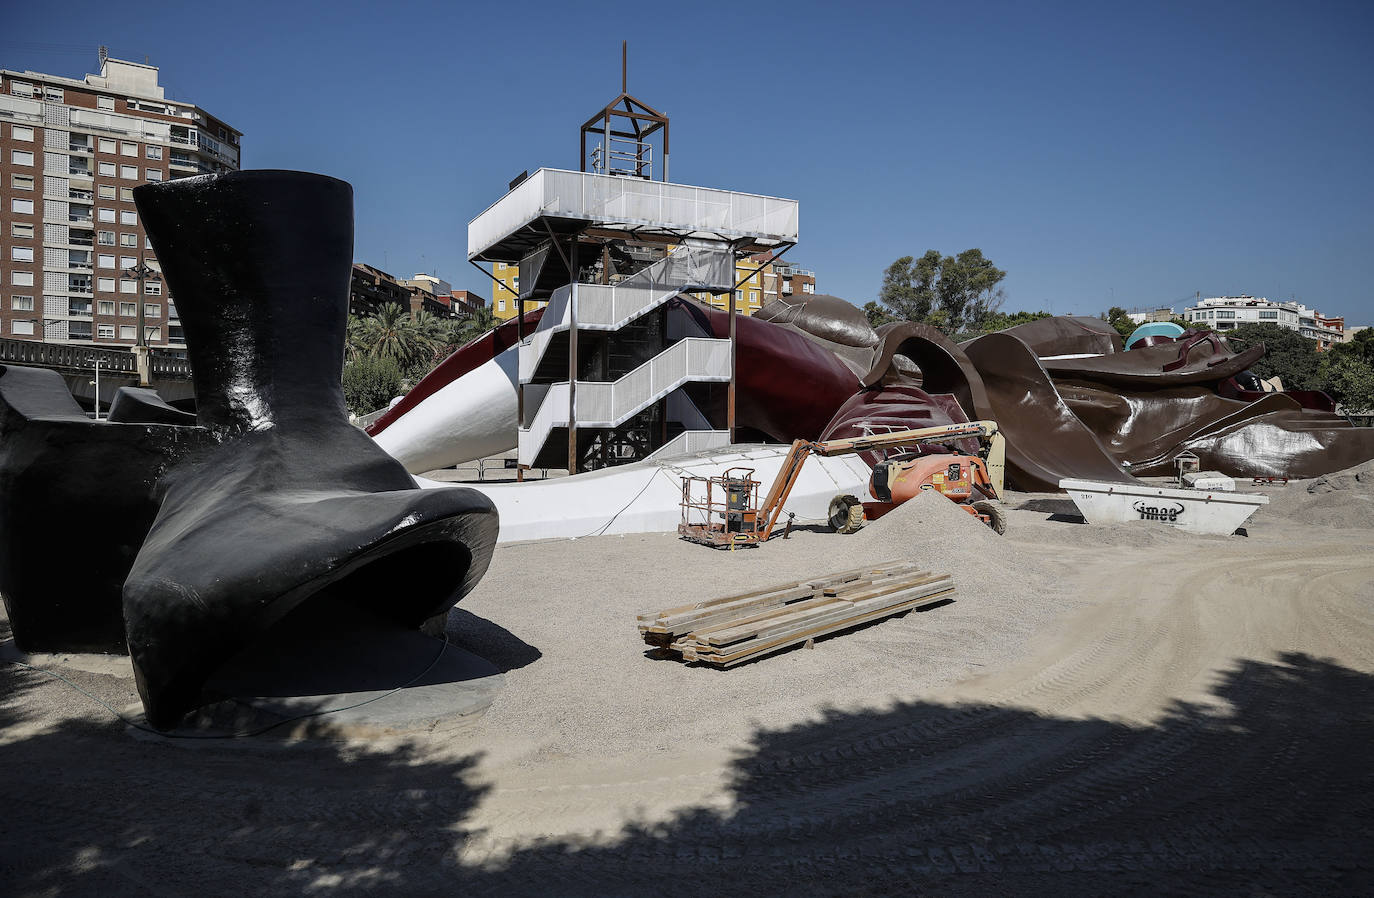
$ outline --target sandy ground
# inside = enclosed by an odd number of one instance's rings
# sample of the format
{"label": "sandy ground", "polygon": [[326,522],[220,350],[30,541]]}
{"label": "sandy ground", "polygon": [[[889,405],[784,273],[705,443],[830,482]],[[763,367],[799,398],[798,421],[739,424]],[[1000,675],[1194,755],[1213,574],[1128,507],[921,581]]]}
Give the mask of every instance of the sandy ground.
{"label": "sandy ground", "polygon": [[[805,530],[757,549],[722,553],[657,534],[501,546],[485,579],[449,618],[450,640],[502,667],[507,684],[484,716],[457,732],[386,741],[171,741],[134,736],[91,700],[45,676],[6,665],[0,752],[6,811],[0,826],[0,891],[16,894],[445,894],[638,895],[685,889],[833,895],[972,894],[1374,894],[1374,475],[1260,488],[1273,498],[1236,537],[1199,537],[1156,525],[1088,526],[1063,496],[1013,495],[1009,533],[1001,539],[937,496],[923,497],[851,537]],[[889,559],[909,559],[956,576],[957,600],[723,672],[650,657],[635,631],[635,613]],[[74,682],[120,709],[136,699],[125,661],[84,658],[58,665]]]}

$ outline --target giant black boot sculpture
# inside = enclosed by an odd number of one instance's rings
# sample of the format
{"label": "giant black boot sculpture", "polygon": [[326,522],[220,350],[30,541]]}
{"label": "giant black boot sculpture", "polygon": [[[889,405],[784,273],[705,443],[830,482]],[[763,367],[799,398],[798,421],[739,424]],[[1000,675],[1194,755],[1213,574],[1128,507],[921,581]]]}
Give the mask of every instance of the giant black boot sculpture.
{"label": "giant black boot sculpture", "polygon": [[445,611],[475,585],[487,568],[497,532],[497,513],[483,494],[464,489],[419,490],[408,473],[347,420],[340,382],[352,248],[351,186],[324,176],[284,171],[244,171],[139,187],[134,197],[179,309],[194,369],[199,422],[217,442],[176,467],[163,479],[162,505],[124,586],[123,599],[129,649],[148,721],[158,728],[170,728],[201,701],[202,687],[215,671],[289,613],[308,604],[310,613],[328,614],[333,603],[350,603],[383,620],[412,628]]}

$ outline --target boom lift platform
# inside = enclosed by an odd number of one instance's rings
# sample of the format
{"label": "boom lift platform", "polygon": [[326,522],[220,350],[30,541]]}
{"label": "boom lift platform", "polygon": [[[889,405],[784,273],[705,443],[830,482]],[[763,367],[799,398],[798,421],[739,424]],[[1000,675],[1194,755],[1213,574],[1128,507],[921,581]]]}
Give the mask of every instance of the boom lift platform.
{"label": "boom lift platform", "polygon": [[[1005,517],[999,505],[1004,483],[1005,441],[994,421],[971,422],[826,441],[795,440],[761,506],[758,502],[759,484],[750,468],[731,468],[716,477],[683,477],[682,521],[677,531],[684,539],[718,547],[759,544],[772,536],[784,506],[808,456],[834,456],[867,452],[894,452],[875,466],[870,483],[871,502],[849,495],[837,495],[829,505],[829,524],[838,532],[851,533],[924,490],[938,491],[1001,534],[1005,531]],[[905,450],[928,444],[943,444],[947,453],[910,456]],[[955,445],[956,441],[976,437],[981,445],[977,455],[968,455]],[[785,526],[790,531],[791,515]]]}

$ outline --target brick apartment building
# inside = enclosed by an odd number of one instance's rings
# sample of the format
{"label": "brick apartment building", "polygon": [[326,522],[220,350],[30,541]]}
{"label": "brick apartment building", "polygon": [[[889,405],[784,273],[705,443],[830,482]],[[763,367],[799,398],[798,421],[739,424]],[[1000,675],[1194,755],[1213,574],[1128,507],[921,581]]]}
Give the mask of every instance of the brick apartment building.
{"label": "brick apartment building", "polygon": [[154,66],[107,58],[102,47],[99,74],[80,79],[0,69],[0,337],[78,344],[132,345],[136,343],[141,303],[147,345],[184,351],[185,345],[172,297],[160,278],[147,279],[140,294],[138,282],[123,275],[141,259],[155,272],[160,270],[134,205],[131,191],[140,184],[239,169],[241,133],[192,103],[166,99]]}

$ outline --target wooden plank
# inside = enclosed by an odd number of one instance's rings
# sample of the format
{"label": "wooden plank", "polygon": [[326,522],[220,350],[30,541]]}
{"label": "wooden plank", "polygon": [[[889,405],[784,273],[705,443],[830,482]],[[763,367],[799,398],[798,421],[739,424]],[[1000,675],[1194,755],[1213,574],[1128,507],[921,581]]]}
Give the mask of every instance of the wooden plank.
{"label": "wooden plank", "polygon": [[705,637],[701,640],[715,646],[728,645],[748,638],[761,638],[779,634],[797,626],[807,626],[830,619],[836,619],[865,613],[870,610],[920,597],[931,592],[953,587],[951,580],[946,576],[930,583],[918,585],[907,589],[888,592],[859,601],[836,601],[828,605],[773,617],[767,620],[720,630]]}
{"label": "wooden plank", "polygon": [[653,626],[674,632],[687,632],[702,622],[727,618],[732,615],[747,613],[756,608],[784,606],[787,602],[808,597],[815,593],[814,589],[804,586],[799,586],[786,591],[761,597],[742,599],[715,607],[659,619]]}
{"label": "wooden plank", "polygon": [[761,623],[776,617],[802,611],[822,605],[835,604],[831,597],[817,596],[806,601],[796,602],[762,611],[746,617],[728,617],[704,627],[691,629],[687,634],[693,638],[701,640],[708,635],[721,629],[741,626],[754,623]]}
{"label": "wooden plank", "polygon": [[954,593],[953,587],[938,593],[894,606],[869,613],[847,621],[843,626],[816,628],[815,632],[807,632],[777,637],[765,644],[731,655],[714,657],[699,654],[698,659],[724,667],[728,667],[804,642],[808,639],[845,629],[931,604],[936,604]]}
{"label": "wooden plank", "polygon": [[[835,576],[805,583],[801,585],[771,590],[761,590],[746,594],[699,604],[683,613],[672,615],[661,615],[650,624],[641,625],[641,630],[660,633],[686,632],[723,619],[728,619],[729,614],[745,609],[763,606],[780,605],[807,597],[817,590],[809,588],[812,584],[832,582],[838,577],[857,577],[858,573],[851,571]],[[901,565],[902,570],[915,569],[917,565]]]}
{"label": "wooden plank", "polygon": [[805,586],[825,586],[837,581],[886,568],[904,568],[915,567],[913,563],[894,560],[847,570],[825,576],[726,596],[662,610],[642,612],[636,615],[638,621],[655,621],[659,619],[689,613],[696,610],[709,608],[738,600],[767,596],[774,593],[783,592]]}

